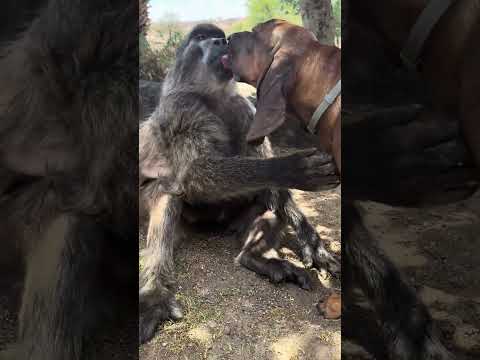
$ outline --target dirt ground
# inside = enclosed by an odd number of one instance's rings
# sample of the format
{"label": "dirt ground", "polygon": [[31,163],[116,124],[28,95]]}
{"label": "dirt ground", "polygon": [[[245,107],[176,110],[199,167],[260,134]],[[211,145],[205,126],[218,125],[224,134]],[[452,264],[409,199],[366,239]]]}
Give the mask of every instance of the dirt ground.
{"label": "dirt ground", "polygon": [[[178,297],[186,310],[185,318],[177,323],[168,323],[163,326],[152,341],[140,348],[141,360],[172,359],[233,359],[273,359],[277,360],[298,359],[340,359],[341,327],[340,320],[323,320],[316,309],[316,303],[327,295],[330,289],[340,287],[339,281],[325,273],[311,271],[317,280],[313,291],[305,291],[292,284],[272,285],[269,281],[242,267],[234,265],[234,259],[240,249],[233,237],[219,235],[211,237],[197,237],[189,239],[176,253],[176,265],[178,284]],[[333,191],[314,193],[295,192],[294,196],[301,208],[331,249],[340,253],[340,190]],[[284,248],[282,254],[295,261],[293,253]]]}

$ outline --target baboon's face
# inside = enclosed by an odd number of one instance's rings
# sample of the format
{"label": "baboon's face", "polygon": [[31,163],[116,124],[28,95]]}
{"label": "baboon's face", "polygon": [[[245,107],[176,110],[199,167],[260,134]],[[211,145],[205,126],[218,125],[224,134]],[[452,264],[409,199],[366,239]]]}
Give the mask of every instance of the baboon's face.
{"label": "baboon's face", "polygon": [[180,62],[183,69],[182,73],[188,73],[191,78],[198,79],[202,77],[206,74],[213,74],[217,81],[225,82],[231,80],[233,75],[231,70],[223,66],[221,59],[223,55],[227,54],[228,46],[224,32],[216,26],[207,24],[197,25],[190,33],[187,37],[184,43],[179,49],[177,53],[177,62]]}

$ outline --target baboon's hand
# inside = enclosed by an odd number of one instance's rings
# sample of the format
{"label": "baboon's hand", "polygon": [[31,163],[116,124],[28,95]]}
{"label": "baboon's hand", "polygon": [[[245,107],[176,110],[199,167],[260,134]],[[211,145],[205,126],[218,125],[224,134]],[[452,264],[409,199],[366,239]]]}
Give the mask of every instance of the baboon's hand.
{"label": "baboon's hand", "polygon": [[139,306],[140,310],[139,321],[139,342],[144,343],[152,339],[158,326],[168,320],[178,320],[182,318],[183,314],[180,306],[176,300],[174,294],[166,288],[161,285],[154,289],[141,289],[139,296]]}
{"label": "baboon's hand", "polygon": [[319,191],[332,189],[338,186],[340,182],[332,156],[313,148],[313,149],[302,150],[283,158],[285,168],[280,171],[283,171],[289,183],[289,187],[307,191]]}

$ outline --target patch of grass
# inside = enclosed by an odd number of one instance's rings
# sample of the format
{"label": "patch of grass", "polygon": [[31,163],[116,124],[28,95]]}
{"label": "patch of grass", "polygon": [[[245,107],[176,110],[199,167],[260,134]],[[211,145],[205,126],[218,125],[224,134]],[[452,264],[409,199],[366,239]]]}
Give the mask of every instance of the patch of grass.
{"label": "patch of grass", "polygon": [[233,298],[239,297],[242,293],[242,291],[240,289],[236,288],[225,288],[220,290],[219,295],[220,296],[223,298],[228,297],[235,297]]}
{"label": "patch of grass", "polygon": [[[193,294],[184,293],[180,293],[176,295],[176,297],[183,307],[185,315],[183,319],[177,322],[170,321],[164,324],[163,328],[160,331],[161,335],[155,340],[159,342],[163,341],[162,336],[163,334],[167,335],[173,341],[169,341],[169,350],[175,353],[180,353],[184,351],[188,344],[195,342],[200,346],[205,347],[205,345],[189,336],[189,332],[212,321],[218,322],[222,316],[222,311],[216,307],[202,302],[202,299]],[[213,333],[211,337],[215,338],[220,334],[218,333]]]}

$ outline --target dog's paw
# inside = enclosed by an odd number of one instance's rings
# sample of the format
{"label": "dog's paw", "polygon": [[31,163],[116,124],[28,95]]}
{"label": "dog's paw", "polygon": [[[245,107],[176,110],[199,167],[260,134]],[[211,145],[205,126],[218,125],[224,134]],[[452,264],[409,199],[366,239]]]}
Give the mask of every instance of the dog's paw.
{"label": "dog's paw", "polygon": [[326,319],[337,319],[341,317],[341,310],[342,306],[341,299],[341,294],[337,293],[331,293],[325,300],[318,303],[317,307],[321,315]]}

